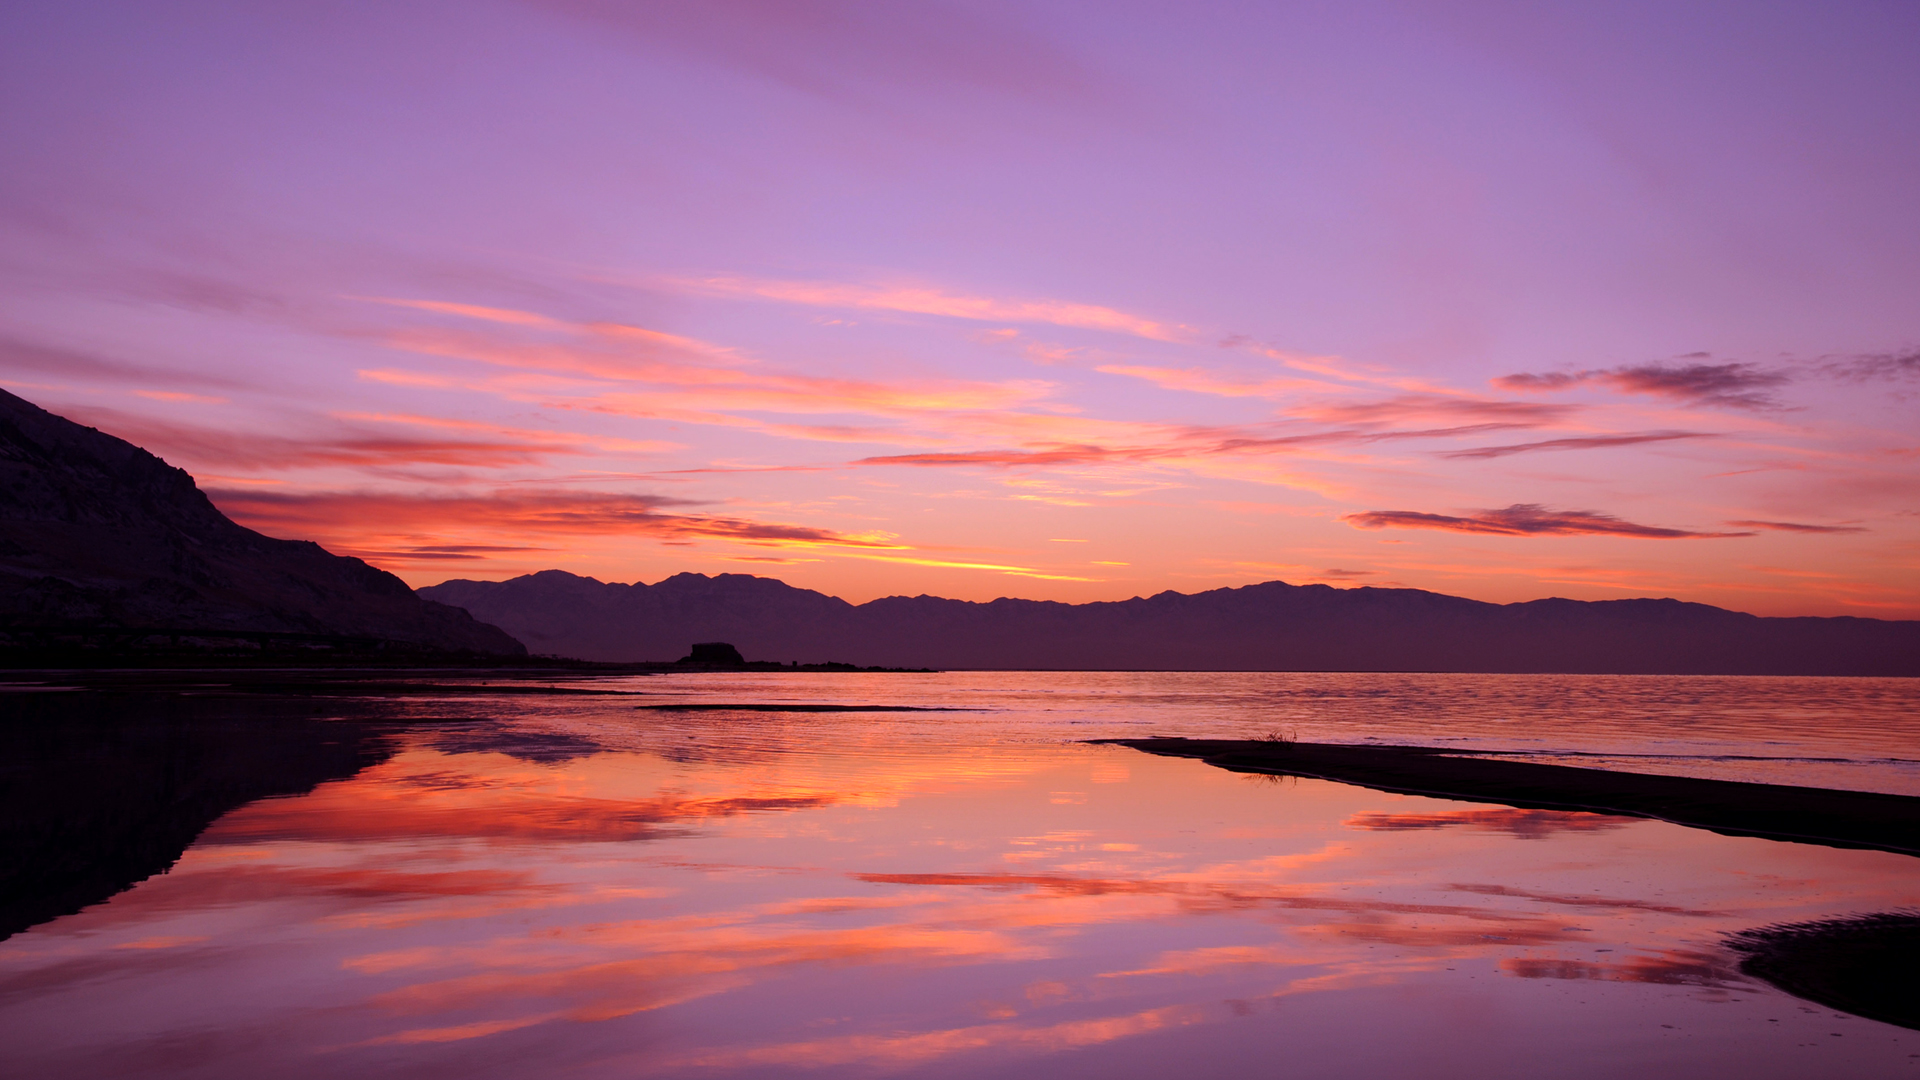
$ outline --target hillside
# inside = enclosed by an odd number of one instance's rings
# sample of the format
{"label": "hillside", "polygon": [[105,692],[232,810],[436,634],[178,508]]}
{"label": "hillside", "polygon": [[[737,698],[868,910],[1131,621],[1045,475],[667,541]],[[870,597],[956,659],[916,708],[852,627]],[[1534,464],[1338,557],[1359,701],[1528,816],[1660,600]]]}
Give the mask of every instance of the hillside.
{"label": "hillside", "polygon": [[606,661],[672,660],[695,641],[729,641],[752,660],[815,662],[829,660],[876,666],[998,669],[1267,670],[1746,674],[1920,675],[1920,623],[1851,618],[1765,618],[1667,598],[1587,602],[1555,599],[1500,605],[1418,590],[1290,585],[1279,582],[1081,605],[1014,599],[977,603],[926,596],[881,598],[861,605],[757,576],[678,574],[653,585],[609,583],[552,570],[500,582],[456,580],[422,589],[421,595],[459,606],[507,629],[537,653]]}
{"label": "hillside", "polygon": [[335,556],[312,542],[273,539],[238,525],[219,512],[186,472],[125,441],[57,416],[0,390],[0,639],[22,644],[53,631],[95,632],[146,629],[352,637],[440,651],[524,656],[524,648],[497,627],[477,621],[463,610],[419,598],[401,579],[353,558]]}

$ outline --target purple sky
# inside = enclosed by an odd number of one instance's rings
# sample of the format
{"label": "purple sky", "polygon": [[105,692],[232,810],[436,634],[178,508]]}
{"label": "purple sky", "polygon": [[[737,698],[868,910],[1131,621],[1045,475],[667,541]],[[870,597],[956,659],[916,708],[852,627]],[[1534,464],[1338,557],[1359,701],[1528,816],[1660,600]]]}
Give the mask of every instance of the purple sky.
{"label": "purple sky", "polygon": [[1920,5],[1908,3],[1286,4],[469,1],[380,5],[16,2],[0,14],[0,385],[182,464],[241,522],[365,557],[419,584],[556,567],[627,582],[683,571],[765,573],[858,600],[889,593],[1101,599],[1269,580],[1415,586],[1494,600],[1670,595],[1770,614],[1920,615]]}

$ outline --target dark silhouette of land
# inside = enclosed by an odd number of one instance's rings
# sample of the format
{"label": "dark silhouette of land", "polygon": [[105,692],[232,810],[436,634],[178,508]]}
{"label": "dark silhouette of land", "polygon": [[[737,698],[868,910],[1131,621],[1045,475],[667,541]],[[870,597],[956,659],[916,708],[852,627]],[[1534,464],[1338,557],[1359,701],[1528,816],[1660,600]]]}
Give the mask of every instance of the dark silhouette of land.
{"label": "dark silhouette of land", "polygon": [[272,697],[78,691],[31,693],[14,691],[0,700],[0,938],[101,901],[171,866],[208,825],[227,812],[262,797],[303,794],[321,782],[348,777],[388,755],[378,731],[364,724],[322,719],[339,711],[339,705]]}
{"label": "dark silhouette of land", "polygon": [[1920,970],[1920,911],[1906,910],[1759,928],[1730,935],[1727,945],[1742,956],[1741,971],[1799,997],[1864,1017],[1913,1029],[1920,1029],[1920,991],[1915,988],[1915,972]]}
{"label": "dark silhouette of land", "polygon": [[761,576],[678,574],[653,585],[609,583],[552,570],[500,582],[454,580],[419,590],[422,596],[459,606],[513,634],[536,653],[602,661],[664,661],[682,654],[688,641],[728,641],[747,655],[781,661],[834,661],[899,668],[1075,670],[1242,670],[1824,675],[1920,675],[1920,622],[1850,618],[1765,618],[1667,598],[1588,602],[1559,599],[1500,605],[1412,589],[1341,588],[1273,582],[1188,595],[1172,592],[1118,602],[1077,604],[1011,599],[977,603],[926,596],[885,598],[858,605]]}
{"label": "dark silhouette of land", "polygon": [[1163,738],[1096,740],[1162,755],[1192,757],[1232,771],[1320,778],[1398,793],[1508,805],[1528,809],[1573,810],[1656,819],[1726,834],[1920,855],[1920,798],[1888,794],[1598,770],[1511,760],[1492,752],[1412,746],[1319,744],[1263,740],[1210,740]]}
{"label": "dark silhouette of land", "polygon": [[526,654],[518,641],[460,609],[420,598],[400,579],[354,558],[333,555],[311,542],[273,539],[243,527],[220,514],[187,474],[134,445],[56,416],[0,390],[0,651],[41,661],[64,655],[254,651],[287,654],[364,654],[390,649],[506,657]]}

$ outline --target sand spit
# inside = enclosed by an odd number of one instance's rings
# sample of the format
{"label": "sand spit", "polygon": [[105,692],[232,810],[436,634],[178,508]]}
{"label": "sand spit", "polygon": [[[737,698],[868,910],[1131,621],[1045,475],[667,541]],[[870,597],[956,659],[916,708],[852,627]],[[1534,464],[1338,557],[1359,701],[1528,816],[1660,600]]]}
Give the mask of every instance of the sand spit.
{"label": "sand spit", "polygon": [[1234,771],[1320,778],[1398,793],[1504,804],[1517,807],[1585,811],[1656,819],[1727,834],[1920,855],[1920,798],[1887,794],[1611,771],[1517,761],[1455,749],[1412,746],[1319,744],[1260,740],[1206,740],[1160,737],[1098,740],[1162,755],[1192,757]]}

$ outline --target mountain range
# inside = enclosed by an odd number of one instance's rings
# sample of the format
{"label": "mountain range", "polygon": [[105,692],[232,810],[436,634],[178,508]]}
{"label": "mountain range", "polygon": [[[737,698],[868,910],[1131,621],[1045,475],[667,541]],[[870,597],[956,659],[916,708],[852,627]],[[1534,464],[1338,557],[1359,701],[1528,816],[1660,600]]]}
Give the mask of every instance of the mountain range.
{"label": "mountain range", "polygon": [[525,648],[500,629],[477,621],[465,611],[421,598],[399,578],[355,558],[337,556],[310,542],[270,538],[234,523],[213,506],[188,473],[125,441],[55,415],[0,390],[0,639],[18,646],[60,635],[160,631],[175,637],[269,635],[317,639],[344,638],[444,652],[524,656]]}
{"label": "mountain range", "polygon": [[421,589],[421,595],[462,608],[507,630],[537,653],[605,661],[666,661],[683,655],[694,642],[730,641],[750,660],[963,669],[1411,671],[1794,675],[1920,675],[1920,622],[1843,617],[1766,618],[1668,598],[1589,601],[1550,599],[1500,605],[1413,589],[1267,583],[1188,594],[1169,591],[1122,601],[1078,604],[1004,598],[982,603],[923,596],[893,596],[858,604],[756,575],[681,573],[654,584],[621,584],[550,570],[499,582],[456,580]]}

